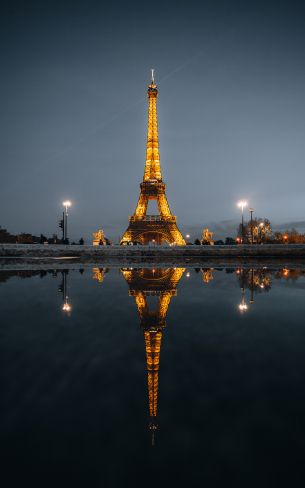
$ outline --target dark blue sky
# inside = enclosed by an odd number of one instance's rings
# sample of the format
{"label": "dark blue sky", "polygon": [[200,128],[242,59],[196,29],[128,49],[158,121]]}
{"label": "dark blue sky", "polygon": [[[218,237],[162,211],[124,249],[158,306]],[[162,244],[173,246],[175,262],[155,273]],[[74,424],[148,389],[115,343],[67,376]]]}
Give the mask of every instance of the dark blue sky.
{"label": "dark blue sky", "polygon": [[0,23],[1,101],[0,123],[1,137],[0,225],[14,232],[55,233],[62,200],[68,198],[73,202],[70,230],[73,238],[88,237],[93,230],[102,227],[111,238],[117,238],[125,229],[136,204],[144,167],[147,112],[146,92],[150,68],[154,67],[159,90],[159,128],[161,163],[170,206],[184,232],[197,226],[238,218],[236,200],[247,198],[258,214],[277,222],[305,220],[305,141],[304,137],[305,81],[304,55],[305,39],[305,12],[301,2],[224,2],[211,1],[141,2],[118,2],[105,5],[101,2],[28,2],[24,5],[14,2],[2,7]]}

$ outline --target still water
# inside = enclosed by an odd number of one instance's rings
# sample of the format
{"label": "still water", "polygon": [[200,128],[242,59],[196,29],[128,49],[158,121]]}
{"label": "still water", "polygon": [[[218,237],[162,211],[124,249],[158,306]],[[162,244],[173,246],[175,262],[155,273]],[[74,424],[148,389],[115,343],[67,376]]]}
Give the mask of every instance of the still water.
{"label": "still water", "polygon": [[88,268],[63,270],[1,271],[0,278],[1,326],[0,333],[1,389],[0,393],[1,473],[9,476],[11,486],[24,481],[41,482],[40,486],[99,486],[104,487],[155,486],[277,486],[281,480],[292,486],[304,486],[305,422],[305,269],[244,269],[240,268],[220,269],[119,269]]}

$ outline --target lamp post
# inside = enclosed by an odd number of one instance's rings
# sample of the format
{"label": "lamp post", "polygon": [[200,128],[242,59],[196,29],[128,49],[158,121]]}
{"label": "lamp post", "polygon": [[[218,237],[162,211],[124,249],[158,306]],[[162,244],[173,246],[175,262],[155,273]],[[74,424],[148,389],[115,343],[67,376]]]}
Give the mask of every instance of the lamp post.
{"label": "lamp post", "polygon": [[251,245],[253,245],[253,213],[254,209],[253,208],[249,208],[250,216],[251,233]]}
{"label": "lamp post", "polygon": [[244,218],[243,213],[244,207],[245,207],[249,204],[246,201],[242,200],[240,201],[239,201],[237,205],[241,210],[241,224],[242,230],[241,243],[244,243]]}
{"label": "lamp post", "polygon": [[63,231],[64,237],[64,242],[67,241],[67,229],[68,213],[68,209],[71,205],[71,202],[68,200],[67,200],[63,202],[64,210],[63,214],[64,226],[64,233]]}

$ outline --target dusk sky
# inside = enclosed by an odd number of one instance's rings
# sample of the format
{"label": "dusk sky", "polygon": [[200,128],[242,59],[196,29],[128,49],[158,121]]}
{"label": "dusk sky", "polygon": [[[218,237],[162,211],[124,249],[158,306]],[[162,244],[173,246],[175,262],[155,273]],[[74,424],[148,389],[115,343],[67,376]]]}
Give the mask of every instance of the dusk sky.
{"label": "dusk sky", "polygon": [[128,226],[128,216],[134,212],[144,171],[147,118],[147,86],[150,80],[150,68],[155,68],[155,79],[159,89],[158,107],[161,165],[170,206],[183,232],[215,223],[240,219],[236,203],[241,198],[249,200],[257,215],[278,223],[305,220],[305,115],[305,8],[302,2],[284,1],[212,1],[136,2],[68,1],[8,2],[1,9],[0,29],[1,97],[0,127],[1,133],[0,225],[13,233],[27,232],[50,235],[59,231],[56,224],[62,212],[61,201],[69,198],[73,204],[70,214],[70,234],[73,239],[89,238],[92,231],[102,227],[110,238],[117,240]]}

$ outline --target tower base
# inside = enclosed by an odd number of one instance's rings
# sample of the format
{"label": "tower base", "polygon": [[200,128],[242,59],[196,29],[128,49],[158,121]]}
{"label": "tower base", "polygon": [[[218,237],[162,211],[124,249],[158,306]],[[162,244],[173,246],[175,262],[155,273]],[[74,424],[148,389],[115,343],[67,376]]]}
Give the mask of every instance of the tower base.
{"label": "tower base", "polygon": [[120,244],[127,244],[131,242],[145,245],[151,243],[158,245],[160,245],[166,242],[172,245],[186,245],[185,241],[181,233],[176,224],[175,217],[170,217],[170,219],[163,219],[158,216],[147,216],[143,219],[137,220],[133,217],[130,218],[130,222],[128,227],[121,240]]}

